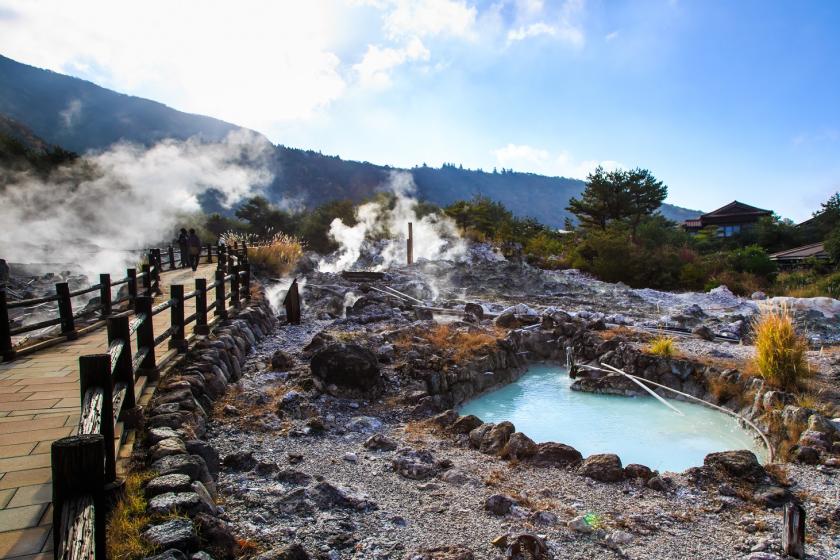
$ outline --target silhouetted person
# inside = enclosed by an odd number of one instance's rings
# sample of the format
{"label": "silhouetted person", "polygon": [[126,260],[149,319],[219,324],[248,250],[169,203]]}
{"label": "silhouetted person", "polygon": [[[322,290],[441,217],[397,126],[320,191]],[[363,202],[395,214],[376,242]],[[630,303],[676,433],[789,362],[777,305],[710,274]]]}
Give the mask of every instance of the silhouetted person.
{"label": "silhouetted person", "polygon": [[194,272],[196,271],[199,263],[199,257],[201,249],[201,241],[194,229],[190,229],[188,238],[190,263]]}
{"label": "silhouetted person", "polygon": [[190,265],[189,248],[189,237],[186,228],[181,228],[180,233],[178,238],[178,242],[180,254],[180,267],[185,268]]}

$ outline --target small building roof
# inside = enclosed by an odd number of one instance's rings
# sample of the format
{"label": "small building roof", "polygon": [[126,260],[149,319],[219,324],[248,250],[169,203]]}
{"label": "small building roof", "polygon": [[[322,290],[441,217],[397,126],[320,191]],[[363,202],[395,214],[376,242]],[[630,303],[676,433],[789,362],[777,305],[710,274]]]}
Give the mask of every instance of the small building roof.
{"label": "small building roof", "polygon": [[816,258],[828,258],[828,254],[825,250],[823,243],[814,243],[807,245],[801,246],[769,255],[771,260],[782,261],[791,261],[802,260],[813,257]]}
{"label": "small building roof", "polygon": [[719,218],[731,216],[743,216],[747,215],[758,216],[770,215],[773,211],[758,208],[736,200],[716,210],[702,215],[701,218]]}

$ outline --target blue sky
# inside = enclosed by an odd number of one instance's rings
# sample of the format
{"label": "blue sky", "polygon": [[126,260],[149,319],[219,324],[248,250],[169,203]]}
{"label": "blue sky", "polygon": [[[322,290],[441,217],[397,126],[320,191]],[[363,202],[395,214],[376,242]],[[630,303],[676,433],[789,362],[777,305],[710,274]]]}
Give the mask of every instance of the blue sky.
{"label": "blue sky", "polygon": [[807,218],[840,184],[840,2],[804,2],[651,0],[630,2],[585,0],[312,0],[305,2],[146,2],[133,9],[115,2],[0,1],[0,52],[20,61],[85,78],[123,92],[156,99],[181,110],[207,114],[259,130],[275,142],[372,162],[402,166],[450,162],[487,169],[497,167],[582,178],[596,165],[649,168],[670,187],[669,202],[708,211],[737,198],[796,220]]}

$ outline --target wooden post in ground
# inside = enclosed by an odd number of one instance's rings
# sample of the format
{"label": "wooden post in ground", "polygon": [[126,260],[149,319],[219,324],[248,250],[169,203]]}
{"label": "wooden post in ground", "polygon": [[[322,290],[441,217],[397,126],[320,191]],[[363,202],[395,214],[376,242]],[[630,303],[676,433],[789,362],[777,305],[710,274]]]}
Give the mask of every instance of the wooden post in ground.
{"label": "wooden post in ground", "polygon": [[53,523],[52,527],[54,554],[57,559],[65,556],[63,537],[70,528],[65,525],[64,520],[74,521],[74,516],[66,515],[80,497],[91,496],[95,515],[87,521],[93,522],[94,547],[93,558],[106,559],[104,473],[104,437],[100,434],[91,434],[66,437],[55,441],[51,445]]}
{"label": "wooden post in ground", "polygon": [[110,274],[100,274],[100,295],[101,317],[106,318],[111,315],[112,311],[111,284]]}
{"label": "wooden post in ground", "polygon": [[783,514],[784,522],[782,540],[782,548],[784,553],[793,557],[801,559],[805,557],[804,547],[805,541],[805,520],[806,516],[805,511],[800,505],[792,502],[785,503]]}
{"label": "wooden post in ground", "polygon": [[230,290],[231,300],[231,307],[238,309],[240,306],[240,278],[239,274],[240,268],[238,264],[231,267],[231,286]]}
{"label": "wooden post in ground", "polygon": [[152,306],[153,300],[149,297],[138,297],[136,301],[135,311],[135,315],[143,314],[147,317],[137,330],[137,344],[138,352],[143,348],[147,349],[147,353],[139,365],[138,371],[146,375],[148,379],[153,381],[158,379],[158,372],[156,364],[156,360],[154,338],[155,338],[152,311]]}
{"label": "wooden post in ground", "polygon": [[171,319],[170,323],[172,329],[169,347],[174,348],[180,353],[186,352],[187,346],[185,332],[185,311],[184,286],[174,284],[170,286],[171,294],[171,299],[174,301],[170,309],[171,313]]}
{"label": "wooden post in ground", "polygon": [[10,322],[8,314],[7,299],[5,287],[0,287],[0,354],[4,361],[11,361],[15,356],[11,340],[10,326]]}
{"label": "wooden post in ground", "polygon": [[152,296],[152,287],[151,264],[143,264],[141,268],[142,272],[142,279],[143,295],[148,296]]}
{"label": "wooden post in ground", "polygon": [[286,311],[287,321],[290,324],[300,324],[301,320],[301,304],[297,279],[295,278],[285,296],[283,304]]}
{"label": "wooden post in ground", "polygon": [[225,267],[226,259],[226,247],[223,245],[219,245],[217,253],[217,269],[223,271],[224,271]]}
{"label": "wooden post in ground", "polygon": [[135,268],[128,268],[127,271],[127,277],[128,279],[127,284],[129,300],[128,302],[128,306],[130,309],[134,309],[135,303],[137,296],[137,273]]}
{"label": "wooden post in ground", "polygon": [[[216,301],[215,314],[223,320],[227,318],[227,312],[225,306],[226,301],[225,284],[226,284],[225,277],[225,272],[222,270],[217,270],[215,274],[215,281],[216,285],[215,290]],[[222,262],[221,255],[219,262]]]}
{"label": "wooden post in ground", "polygon": [[121,382],[126,384],[126,392],[122,407],[123,410],[127,410],[132,409],[136,406],[134,388],[134,375],[132,354],[131,347],[131,336],[128,315],[109,318],[107,322],[107,335],[109,347],[117,341],[123,341],[123,348],[113,368],[112,374],[115,385]]}
{"label": "wooden post in ground", "polygon": [[413,262],[413,225],[410,221],[408,224],[407,253],[407,264],[412,266]]}
{"label": "wooden post in ground", "polygon": [[207,314],[207,282],[205,278],[195,278],[196,304],[196,322],[194,327],[194,331],[196,334],[205,335],[209,334],[209,330]]}
{"label": "wooden post in ground", "polygon": [[62,335],[66,336],[68,340],[73,340],[77,338],[77,334],[75,328],[72,305],[68,283],[64,282],[63,283],[54,284],[58,298],[58,307],[60,319],[61,331]]}
{"label": "wooden post in ground", "polygon": [[[79,364],[81,405],[81,415],[79,432],[83,434],[101,434],[104,439],[104,483],[108,484],[116,480],[116,457],[114,441],[114,416],[112,396],[113,392],[113,385],[111,373],[111,354],[93,354],[79,357]],[[98,399],[94,396],[97,390],[101,390],[102,399]],[[92,398],[87,396],[90,390]]]}
{"label": "wooden post in ground", "polygon": [[251,300],[251,268],[250,264],[246,262],[247,263],[242,266],[244,274],[242,276],[243,292],[244,298],[247,302]]}
{"label": "wooden post in ground", "polygon": [[168,247],[168,255],[170,270],[174,270],[176,267],[176,265],[174,253],[174,248],[171,244]]}
{"label": "wooden post in ground", "polygon": [[211,263],[213,262],[212,255],[212,246],[209,242],[206,247],[207,249],[207,263]]}

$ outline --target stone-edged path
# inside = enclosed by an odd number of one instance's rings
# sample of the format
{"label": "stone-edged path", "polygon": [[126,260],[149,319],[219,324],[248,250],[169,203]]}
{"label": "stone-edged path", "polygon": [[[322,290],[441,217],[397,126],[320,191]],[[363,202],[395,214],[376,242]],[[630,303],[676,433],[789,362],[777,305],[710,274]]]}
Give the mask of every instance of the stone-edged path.
{"label": "stone-edged path", "polygon": [[[0,558],[20,560],[52,558],[52,530],[50,445],[55,440],[75,433],[80,411],[78,358],[82,355],[107,352],[107,341],[104,329],[97,329],[72,341],[64,342],[10,362],[0,363]],[[204,264],[194,273],[190,268],[161,273],[161,288],[166,296],[158,296],[156,303],[166,300],[171,284],[184,284],[187,292],[194,290],[194,278],[202,277],[213,283],[216,264]],[[170,325],[170,313],[166,311],[154,317],[154,333],[164,332]],[[132,440],[127,439],[120,453],[125,457],[130,451]],[[193,314],[195,298],[187,301],[185,315]],[[158,360],[166,351],[166,345],[157,346]],[[143,386],[135,388],[142,404]],[[187,328],[187,337],[191,334],[194,323]],[[145,388],[145,399],[149,396],[150,388]],[[121,424],[116,435],[120,437]]]}

